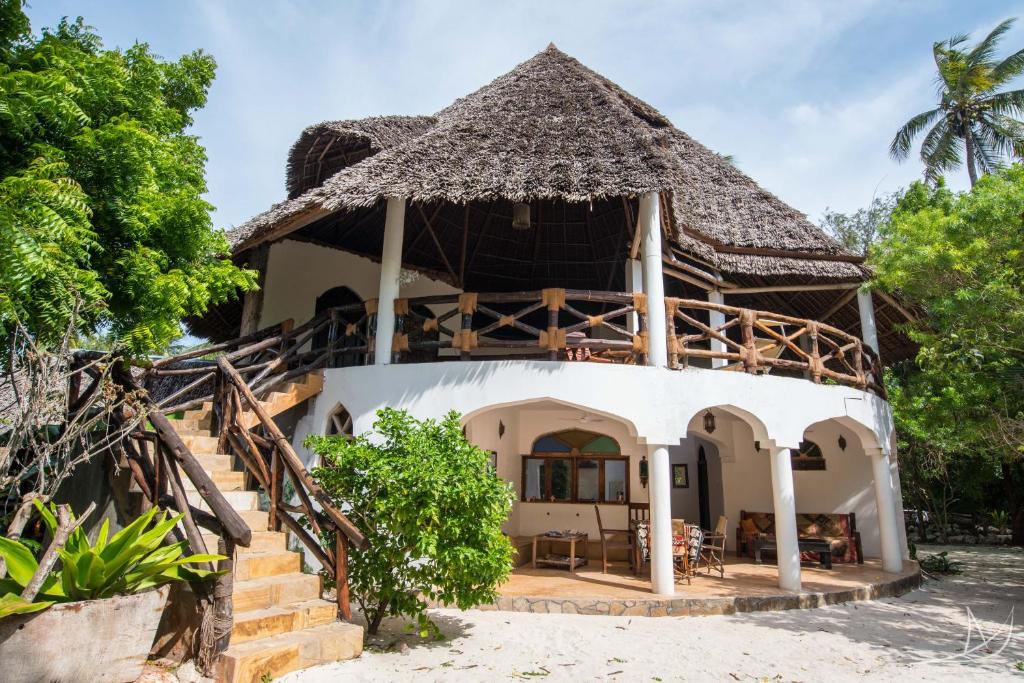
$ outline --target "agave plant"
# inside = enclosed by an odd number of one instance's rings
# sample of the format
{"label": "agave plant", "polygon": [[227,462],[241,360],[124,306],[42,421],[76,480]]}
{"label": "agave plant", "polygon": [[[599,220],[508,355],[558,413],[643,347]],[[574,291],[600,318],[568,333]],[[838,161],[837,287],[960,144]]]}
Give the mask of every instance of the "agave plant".
{"label": "agave plant", "polygon": [[[184,515],[168,517],[167,512],[152,508],[121,531],[109,537],[109,520],[105,520],[94,543],[90,543],[86,534],[79,526],[71,533],[65,546],[58,551],[61,565],[48,575],[34,601],[28,603],[20,595],[38,569],[38,563],[28,544],[0,536],[0,555],[6,560],[9,576],[0,580],[0,618],[10,615],[40,611],[56,603],[100,599],[141,592],[170,582],[203,580],[217,573],[193,565],[219,561],[223,556],[211,554],[197,554],[184,557],[186,541],[164,545],[164,539]],[[56,534],[57,524],[54,506],[45,507],[36,501],[36,506],[51,535]]]}

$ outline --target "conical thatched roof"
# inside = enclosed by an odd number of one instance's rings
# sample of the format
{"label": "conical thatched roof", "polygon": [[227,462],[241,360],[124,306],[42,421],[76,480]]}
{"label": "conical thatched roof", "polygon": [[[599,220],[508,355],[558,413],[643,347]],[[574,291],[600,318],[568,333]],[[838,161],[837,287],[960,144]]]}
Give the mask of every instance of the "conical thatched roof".
{"label": "conical thatched roof", "polygon": [[403,196],[414,202],[464,204],[492,201],[551,200],[591,202],[658,191],[670,198],[670,221],[676,248],[728,273],[763,277],[794,276],[839,280],[863,280],[866,271],[855,258],[798,212],[762,188],[726,160],[672,126],[664,115],[552,46],[510,72],[430,117],[387,117],[319,124],[306,130],[293,148],[287,172],[290,198],[228,233],[237,254],[269,237],[277,239],[308,216],[311,221],[332,212],[365,210],[389,196]]}

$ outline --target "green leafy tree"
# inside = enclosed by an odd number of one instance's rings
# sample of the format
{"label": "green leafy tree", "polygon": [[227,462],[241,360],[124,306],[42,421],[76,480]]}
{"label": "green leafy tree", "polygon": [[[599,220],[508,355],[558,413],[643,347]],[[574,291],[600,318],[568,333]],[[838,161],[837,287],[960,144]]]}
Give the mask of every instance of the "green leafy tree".
{"label": "green leafy tree", "polygon": [[849,250],[860,255],[867,255],[870,248],[878,239],[882,225],[888,221],[899,198],[898,192],[879,197],[875,197],[869,206],[848,214],[837,212],[827,208],[819,222],[819,226]]}
{"label": "green leafy tree", "polygon": [[469,443],[463,435],[457,413],[449,413],[442,421],[416,420],[403,411],[385,409],[379,412],[373,433],[353,437],[311,437],[306,444],[323,458],[323,466],[313,470],[314,477],[368,538],[366,549],[351,548],[349,559],[350,591],[366,618],[369,634],[375,634],[384,616],[415,616],[422,636],[440,633],[425,612],[430,600],[466,609],[496,599],[496,587],[507,578],[511,568],[512,546],[500,529],[508,517],[513,496],[510,486],[496,477],[489,466],[489,454]]}
{"label": "green leafy tree", "polygon": [[999,91],[1024,71],[1024,50],[1020,50],[1001,60],[994,58],[998,43],[1016,20],[1009,19],[1002,22],[974,47],[967,45],[970,36],[961,34],[933,44],[933,55],[937,70],[938,106],[913,117],[897,132],[889,148],[892,158],[903,160],[909,156],[914,139],[927,129],[920,150],[920,157],[925,166],[926,178],[934,180],[947,171],[958,169],[964,161],[961,150],[965,152],[966,164],[972,187],[977,181],[979,169],[987,174],[999,166],[1000,158],[1010,155],[1020,157],[1024,151],[1024,125],[1017,119],[1024,110],[1024,90]]}
{"label": "green leafy tree", "polygon": [[[1014,541],[1024,544],[1024,167],[1016,165],[981,178],[970,193],[953,194],[944,188],[917,183],[908,188],[871,255],[879,286],[914,300],[927,314],[907,330],[920,347],[916,363],[917,376],[909,375],[899,380],[903,386],[892,394],[899,428],[921,448],[930,448],[944,458],[977,458],[975,471],[986,472],[1002,484],[1002,499],[1013,516]],[[948,471],[947,462],[929,466],[936,471]]]}
{"label": "green leafy tree", "polygon": [[78,311],[83,333],[104,329],[135,353],[160,349],[181,335],[181,318],[202,313],[211,305],[255,285],[254,275],[231,264],[223,234],[213,230],[204,177],[205,153],[197,138],[187,133],[194,112],[204,106],[215,69],[214,59],[199,50],[172,62],[160,59],[142,42],[124,50],[104,49],[101,40],[80,18],[33,36],[18,0],[0,0],[0,267],[0,331],[6,336],[19,323],[41,342],[53,343]]}

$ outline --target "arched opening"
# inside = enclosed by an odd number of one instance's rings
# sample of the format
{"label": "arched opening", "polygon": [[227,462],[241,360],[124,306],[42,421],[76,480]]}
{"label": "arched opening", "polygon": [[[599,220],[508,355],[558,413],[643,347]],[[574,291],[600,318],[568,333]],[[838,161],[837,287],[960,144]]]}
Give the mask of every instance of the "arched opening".
{"label": "arched opening", "polygon": [[329,415],[326,430],[326,436],[341,436],[350,439],[353,435],[353,422],[352,417],[348,410],[343,406],[339,404]]}
{"label": "arched opening", "polygon": [[[339,286],[327,290],[317,297],[314,314],[317,315],[332,308],[354,304],[362,304],[362,299],[353,290],[344,286]],[[365,354],[339,353],[335,357],[335,367],[343,367],[365,364]],[[312,347],[315,350],[327,348],[329,340],[329,329],[325,328],[313,336]],[[340,334],[335,343],[342,348],[356,343],[355,339]]]}

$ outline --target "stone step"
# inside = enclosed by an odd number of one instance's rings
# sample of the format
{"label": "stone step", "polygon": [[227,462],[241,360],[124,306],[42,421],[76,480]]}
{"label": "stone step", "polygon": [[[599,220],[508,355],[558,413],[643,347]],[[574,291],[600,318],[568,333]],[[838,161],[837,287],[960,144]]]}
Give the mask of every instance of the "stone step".
{"label": "stone step", "polygon": [[256,509],[251,510],[238,510],[239,514],[253,532],[262,531],[267,530],[269,521],[268,512]]}
{"label": "stone step", "polygon": [[[243,490],[245,483],[245,473],[231,470],[206,470],[207,475],[210,477],[216,487],[223,493]],[[183,487],[187,492],[196,490],[195,484],[182,472],[182,479]]]}
{"label": "stone step", "polygon": [[234,582],[232,596],[235,613],[318,599],[321,595],[321,579],[318,575],[308,574],[286,574]]}
{"label": "stone step", "polygon": [[234,463],[234,456],[227,454],[203,454],[195,456],[197,460],[204,469],[209,472],[218,471],[229,471],[233,469]]}
{"label": "stone step", "polygon": [[290,672],[317,665],[359,657],[363,647],[363,630],[361,626],[342,622],[336,622],[326,625],[241,643],[232,642],[229,648],[221,655],[217,665],[217,680],[227,683],[259,683],[267,678],[276,678]]}
{"label": "stone step", "polygon": [[[259,503],[259,494],[255,491],[221,491],[222,495],[233,508],[238,511],[249,510],[257,510]],[[186,490],[186,498],[190,504],[197,507],[201,510],[208,512],[212,511],[196,490]]]}
{"label": "stone step", "polygon": [[[274,532],[265,530],[265,518],[261,526],[249,526],[253,533],[249,547],[236,546],[236,554],[247,554],[257,552],[278,552],[287,550],[287,534],[282,532]],[[203,539],[211,553],[215,551],[219,537],[217,535],[203,533]]]}
{"label": "stone step", "polygon": [[181,438],[186,447],[195,455],[204,454],[217,454],[218,437],[203,435],[181,435]]}
{"label": "stone step", "polygon": [[199,420],[195,419],[175,419],[169,418],[168,420],[174,428],[179,434],[200,430]]}
{"label": "stone step", "polygon": [[238,554],[235,559],[234,572],[234,581],[241,581],[272,576],[301,572],[302,564],[302,557],[301,553],[290,551],[259,551],[250,553]]}
{"label": "stone step", "polygon": [[248,641],[333,623],[337,617],[337,606],[332,602],[316,598],[311,600],[241,612],[235,611],[231,639],[231,643],[242,643]]}

